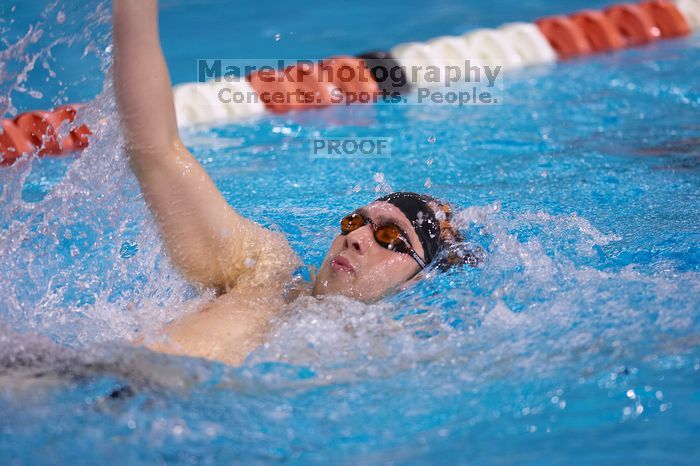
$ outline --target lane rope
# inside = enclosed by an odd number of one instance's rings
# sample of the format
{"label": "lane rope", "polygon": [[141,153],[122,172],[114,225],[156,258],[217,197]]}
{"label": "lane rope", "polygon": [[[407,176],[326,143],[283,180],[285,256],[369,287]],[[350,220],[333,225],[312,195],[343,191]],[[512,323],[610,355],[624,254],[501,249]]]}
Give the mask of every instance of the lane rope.
{"label": "lane rope", "polygon": [[[440,83],[425,82],[424,75],[410,76],[406,72],[414,65],[445,67],[463,64],[466,59],[477,65],[498,64],[510,68],[538,65],[643,45],[660,39],[683,37],[700,28],[700,0],[648,0],[640,3],[621,3],[612,5],[602,10],[585,10],[566,15],[547,16],[532,23],[519,22],[506,24],[494,29],[477,29],[458,36],[440,36],[424,42],[409,42],[397,45],[388,51],[377,50],[353,56],[337,56],[321,60],[311,65],[304,63],[289,66],[285,70],[257,71],[240,80],[230,81],[225,80],[179,84],[173,88],[174,104],[179,127],[245,119],[269,113],[277,114],[349,103],[372,103],[391,93],[408,94],[416,85],[430,87]],[[10,165],[24,154],[59,155],[81,150],[88,145],[89,127],[74,123],[81,104],[60,106],[53,110],[24,112],[13,118],[2,119],[0,127],[0,165]]]}

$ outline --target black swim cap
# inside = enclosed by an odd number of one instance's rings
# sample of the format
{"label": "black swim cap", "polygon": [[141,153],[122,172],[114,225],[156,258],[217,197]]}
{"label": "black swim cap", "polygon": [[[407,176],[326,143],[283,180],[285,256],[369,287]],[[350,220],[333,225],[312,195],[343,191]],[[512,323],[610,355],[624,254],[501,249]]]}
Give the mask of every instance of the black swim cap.
{"label": "black swim cap", "polygon": [[467,265],[475,267],[483,262],[483,250],[478,247],[473,247],[464,241],[461,232],[452,226],[452,209],[450,204],[431,196],[412,192],[396,192],[374,200],[387,202],[399,208],[410,221],[423,247],[424,253],[423,258],[427,266],[439,256],[436,265],[439,270],[444,271],[456,266]]}
{"label": "black swim cap", "polygon": [[390,203],[400,209],[410,222],[420,241],[424,251],[424,260],[426,264],[431,263],[442,245],[440,225],[440,221],[436,217],[435,210],[428,204],[440,204],[438,200],[431,196],[410,192],[396,192],[376,199],[375,201],[382,201]]}

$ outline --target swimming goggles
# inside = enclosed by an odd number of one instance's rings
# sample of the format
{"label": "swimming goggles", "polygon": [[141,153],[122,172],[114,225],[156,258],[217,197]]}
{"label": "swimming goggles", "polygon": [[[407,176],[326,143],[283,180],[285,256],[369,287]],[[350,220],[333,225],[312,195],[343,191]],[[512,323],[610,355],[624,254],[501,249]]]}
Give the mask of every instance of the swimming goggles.
{"label": "swimming goggles", "polygon": [[404,254],[409,254],[418,264],[421,268],[425,268],[425,263],[412,247],[406,235],[400,227],[394,223],[390,223],[378,226],[371,219],[357,212],[354,212],[344,217],[341,221],[341,234],[346,235],[369,223],[373,227],[375,240],[381,246],[392,251]]}

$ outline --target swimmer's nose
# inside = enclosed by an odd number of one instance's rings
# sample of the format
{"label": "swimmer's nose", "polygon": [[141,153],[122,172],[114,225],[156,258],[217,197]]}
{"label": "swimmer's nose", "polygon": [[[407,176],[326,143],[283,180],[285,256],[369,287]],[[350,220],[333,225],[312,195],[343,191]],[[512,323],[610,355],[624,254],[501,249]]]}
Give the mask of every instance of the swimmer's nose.
{"label": "swimmer's nose", "polygon": [[371,225],[366,225],[361,227],[345,236],[345,248],[354,250],[358,255],[364,255],[367,251],[373,239],[373,231]]}

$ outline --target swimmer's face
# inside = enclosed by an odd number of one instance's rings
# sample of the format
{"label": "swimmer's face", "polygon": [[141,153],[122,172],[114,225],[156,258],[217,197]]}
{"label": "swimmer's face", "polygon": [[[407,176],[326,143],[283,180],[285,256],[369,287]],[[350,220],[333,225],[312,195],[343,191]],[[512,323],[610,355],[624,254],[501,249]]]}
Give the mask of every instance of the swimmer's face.
{"label": "swimmer's face", "polygon": [[[406,284],[421,268],[409,254],[392,251],[379,244],[374,237],[374,228],[368,223],[345,235],[341,234],[339,224],[338,232],[319,270],[314,283],[313,295],[340,294],[365,302],[373,302]],[[421,258],[424,258],[424,252],[419,239],[406,216],[395,205],[377,200],[361,209],[362,214],[372,219],[377,226],[395,222],[407,234],[411,245]]]}

